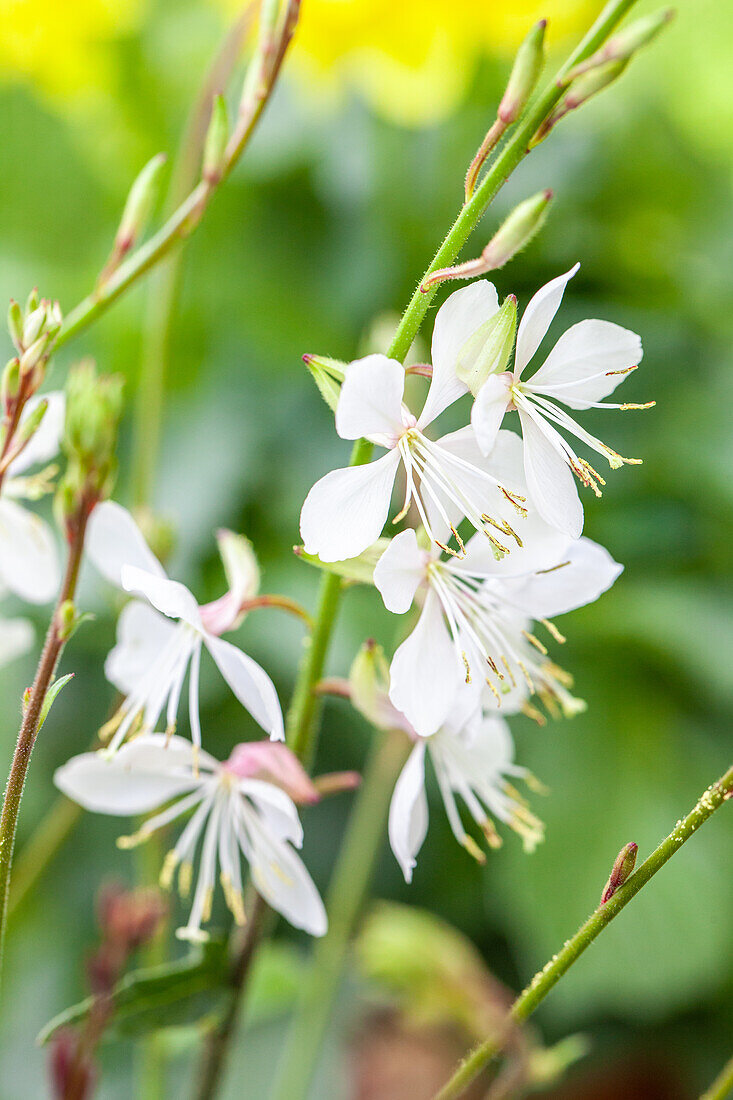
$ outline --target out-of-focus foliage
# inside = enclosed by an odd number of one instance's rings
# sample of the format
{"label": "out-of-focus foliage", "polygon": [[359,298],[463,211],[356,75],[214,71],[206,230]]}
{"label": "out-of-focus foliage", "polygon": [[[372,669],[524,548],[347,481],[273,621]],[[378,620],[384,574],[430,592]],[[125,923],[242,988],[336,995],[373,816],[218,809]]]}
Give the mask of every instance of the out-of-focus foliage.
{"label": "out-of-focus foliage", "polygon": [[[727,59],[733,40],[733,17],[724,3],[682,0],[676,24],[580,117],[567,119],[519,170],[465,254],[476,254],[513,203],[545,186],[555,190],[555,206],[543,233],[495,279],[501,296],[515,291],[522,306],[538,285],[582,259],[556,331],[585,316],[605,317],[642,333],[646,354],[624,400],[659,402],[652,411],[590,415],[603,439],[645,463],[610,475],[603,501],[585,498],[588,535],[604,543],[627,568],[614,589],[597,604],[558,623],[570,639],[560,656],[589,705],[586,715],[539,729],[524,719],[514,722],[519,756],[551,789],[537,808],[547,823],[547,842],[529,858],[510,837],[481,870],[454,843],[437,802],[412,889],[385,850],[377,873],[377,894],[430,909],[469,935],[501,981],[518,988],[595,906],[618,849],[634,839],[642,859],[728,762],[733,694],[730,566],[733,523],[731,408],[733,401],[733,270],[730,263],[733,78]],[[223,524],[246,533],[256,545],[266,591],[281,591],[312,607],[318,572],[292,557],[300,505],[313,480],[349,455],[300,357],[310,351],[347,359],[360,351],[378,316],[401,309],[460,204],[464,172],[502,94],[509,43],[545,9],[534,3],[515,5],[474,4],[412,5],[304,0],[301,46],[254,144],[188,246],[172,340],[162,453],[154,504],[178,533],[171,569],[205,600],[223,589],[212,529]],[[65,5],[10,5],[36,22],[37,55],[8,52],[13,19],[0,22],[4,86],[0,95],[4,160],[0,231],[0,298],[23,297],[34,283],[68,309],[89,290],[107,254],[129,184],[147,158],[174,145],[223,30],[223,6],[204,0],[96,8],[87,0],[55,31]],[[724,1007],[731,994],[731,818],[725,809],[660,873],[554,991],[536,1018],[548,1044],[578,1029],[591,1038],[592,1052],[572,1073],[599,1072],[625,1097],[622,1072],[644,1052],[684,1096],[696,1096],[730,1052]],[[17,993],[0,1029],[6,1095],[42,1095],[44,1066],[32,1043],[41,1025],[83,995],[82,957],[93,936],[92,899],[101,877],[132,875],[131,858],[113,845],[119,822],[88,817],[10,926],[6,981]],[[22,809],[19,851],[53,798],[52,769],[88,743],[113,702],[101,662],[113,639],[113,598],[85,570],[81,605],[98,615],[75,635],[60,673],[76,672],[54,706],[35,755]],[[151,283],[131,294],[55,362],[53,387],[82,353],[93,353],[102,369],[124,373],[134,396]],[[302,630],[278,611],[256,611],[240,628],[249,652],[270,668],[287,703]],[[329,667],[343,676],[365,636],[391,646],[396,626],[372,591],[355,587],[346,596]],[[364,1017],[363,986],[353,976],[345,988],[314,1095],[344,1096],[348,1044]],[[233,1062],[227,1093],[238,1098],[244,1073],[264,1096],[284,1024],[265,1015],[254,1021]],[[341,700],[328,705],[318,769],[352,768],[364,758],[370,732]],[[343,795],[305,812],[306,860],[324,887],[351,799]],[[256,730],[213,677],[204,683],[205,734],[213,752],[227,754],[235,740],[256,736]],[[457,66],[444,65],[441,91],[418,118],[404,72],[422,73],[431,28]],[[10,759],[21,691],[33,673],[30,659],[1,672],[0,752]],[[130,1047],[121,1043],[105,1052],[104,1099],[131,1096]],[[67,113],[69,69],[83,47],[92,60],[76,62],[76,89],[105,109]],[[290,971],[282,966],[267,980],[269,1003],[287,1007]],[[182,1081],[190,1064],[194,1032],[169,1036]],[[377,104],[362,72],[374,47],[388,59],[365,67],[383,75]],[[120,448],[120,497],[126,500],[130,418]],[[315,73],[326,69],[327,111]],[[425,124],[419,130],[400,127],[394,117]]]}

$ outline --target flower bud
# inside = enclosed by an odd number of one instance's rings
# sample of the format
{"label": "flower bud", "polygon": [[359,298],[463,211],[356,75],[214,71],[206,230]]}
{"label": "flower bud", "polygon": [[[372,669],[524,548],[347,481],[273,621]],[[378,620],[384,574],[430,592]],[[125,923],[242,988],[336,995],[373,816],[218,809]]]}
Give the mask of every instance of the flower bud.
{"label": "flower bud", "polygon": [[39,307],[40,299],[38,288],[34,287],[30,292],[26,301],[24,313],[27,316]]}
{"label": "flower bud", "polygon": [[225,765],[226,770],[239,778],[256,778],[274,784],[284,790],[295,803],[302,804],[312,804],[320,801],[320,794],[295,754],[284,743],[265,741],[242,743],[235,747]]}
{"label": "flower bud", "polygon": [[548,189],[538,193],[518,204],[505,220],[482,253],[482,257],[487,271],[499,269],[507,263],[519,251],[527,245],[542,227],[547,216],[549,204],[554,194]]}
{"label": "flower bud", "polygon": [[41,333],[44,327],[46,319],[46,303],[41,301],[41,304],[26,317],[23,324],[22,335],[22,344],[24,348],[27,348],[35,342]]}
{"label": "flower bud", "polygon": [[538,22],[529,32],[519,47],[505,92],[498,110],[498,118],[507,125],[515,121],[522,112],[534,90],[544,62],[544,37],[547,21],[543,19]]}
{"label": "flower bud", "polygon": [[605,904],[626,881],[633,872],[637,857],[638,847],[637,843],[631,842],[622,848],[615,861],[610,875],[601,897],[600,905]]}
{"label": "flower bud", "polygon": [[38,402],[31,410],[21,421],[15,434],[14,441],[14,448],[19,452],[25,444],[29,441],[39,428],[46,414],[48,406],[48,401],[44,399]]}
{"label": "flower bud", "polygon": [[333,412],[335,412],[340,393],[340,386],[344,379],[347,363],[325,357],[306,354],[303,359],[311,374],[322,396]]}
{"label": "flower bud", "polygon": [[99,927],[105,940],[117,946],[125,956],[152,939],[167,911],[167,906],[158,888],[143,888],[132,890],[113,884],[102,888],[97,901]]}
{"label": "flower bud", "polygon": [[614,82],[623,72],[628,64],[628,58],[612,60],[591,69],[573,80],[563,98],[554,110],[545,120],[530,143],[531,148],[544,139],[557,122],[572,110],[576,109]]}
{"label": "flower bud", "polygon": [[127,198],[118,230],[115,239],[115,251],[119,258],[128,251],[145,230],[158,195],[162,171],[167,159],[166,154],[160,153],[153,157],[143,168],[133,183]]}
{"label": "flower bud", "polygon": [[23,313],[19,304],[12,298],[9,303],[8,314],[8,328],[13,344],[19,352],[22,347],[23,323]]}
{"label": "flower bud", "polygon": [[20,371],[21,375],[27,375],[35,368],[42,358],[50,342],[50,334],[44,331],[22,354],[20,358]]}
{"label": "flower bud", "polygon": [[3,406],[7,409],[10,402],[14,400],[19,392],[20,384],[20,362],[17,357],[10,360],[6,365],[4,369],[0,386]]}
{"label": "flower bud", "polygon": [[72,1094],[77,1100],[90,1100],[95,1088],[97,1077],[95,1066],[89,1054],[83,1051],[78,1035],[69,1027],[60,1029],[54,1036],[49,1057],[49,1070],[51,1082],[51,1096],[56,1100],[62,1100]]}
{"label": "flower bud", "polygon": [[372,639],[368,639],[359,650],[351,666],[348,680],[352,705],[377,728],[387,730],[400,729],[412,736],[414,732],[404,716],[392,704],[388,695],[390,683],[389,666],[383,648]]}
{"label": "flower bud", "polygon": [[77,614],[75,605],[73,600],[66,600],[60,606],[57,612],[57,631],[60,640],[65,642],[71,637],[75,630],[77,625]]}
{"label": "flower bud", "polygon": [[456,366],[456,373],[459,379],[464,382],[475,397],[491,374],[500,373],[505,369],[513,350],[517,319],[517,301],[515,295],[509,295],[499,310],[479,327],[464,343],[459,350]]}
{"label": "flower bud", "polygon": [[675,13],[673,9],[664,9],[650,15],[640,18],[614,35],[595,53],[583,62],[571,69],[561,83],[568,84],[581,75],[609,61],[628,60],[638,51],[650,43],[674,17]]}
{"label": "flower bud", "polygon": [[212,186],[220,180],[225,161],[226,150],[229,134],[229,123],[227,106],[224,97],[218,93],[213,100],[211,116],[204,147],[202,175],[204,180]]}

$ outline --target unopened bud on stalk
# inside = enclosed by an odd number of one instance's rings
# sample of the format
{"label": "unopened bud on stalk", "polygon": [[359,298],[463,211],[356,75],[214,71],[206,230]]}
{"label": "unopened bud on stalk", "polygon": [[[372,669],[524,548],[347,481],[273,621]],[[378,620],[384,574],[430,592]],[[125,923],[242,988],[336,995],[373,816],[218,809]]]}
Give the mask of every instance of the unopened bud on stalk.
{"label": "unopened bud on stalk", "polygon": [[227,106],[224,97],[218,93],[213,99],[211,116],[204,147],[202,175],[205,182],[213,186],[219,181],[224,167],[226,150],[229,134],[229,122]]}
{"label": "unopened bud on stalk", "polygon": [[42,358],[50,342],[50,333],[44,332],[30,344],[22,354],[20,358],[20,373],[24,376],[30,373],[38,364]]}
{"label": "unopened bud on stalk", "polygon": [[128,251],[145,230],[159,192],[162,171],[167,159],[166,154],[160,152],[146,164],[133,183],[127,198],[118,230],[115,238],[114,251],[118,260]]}
{"label": "unopened bud on stalk", "polygon": [[627,66],[629,58],[606,62],[588,71],[573,81],[564,97],[538,130],[529,147],[533,147],[543,140],[558,121],[568,113],[576,109],[610,85],[621,75]]}
{"label": "unopened bud on stalk", "polygon": [[467,202],[473,193],[479,173],[489,154],[501,138],[505,130],[518,119],[532,95],[544,63],[544,37],[547,21],[543,19],[534,25],[519,47],[504,95],[499,106],[496,120],[488,132],[468,169],[465,184],[465,197]]}
{"label": "unopened bud on stalk", "polygon": [[517,205],[502,224],[483,252],[483,257],[487,271],[501,268],[529,243],[542,227],[547,216],[549,204],[554,194],[548,189],[534,195]]}
{"label": "unopened bud on stalk", "polygon": [[47,303],[42,301],[40,305],[29,314],[25,319],[22,329],[22,344],[24,348],[30,347],[39,336],[43,330],[46,319]]}
{"label": "unopened bud on stalk", "polygon": [[626,881],[633,872],[637,857],[638,847],[637,843],[631,842],[622,848],[615,860],[612,870],[601,897],[600,905],[605,904]]}
{"label": "unopened bud on stalk", "polygon": [[7,410],[9,406],[16,398],[20,387],[20,362],[17,357],[10,360],[6,365],[3,372],[1,386],[2,406]]}
{"label": "unopened bud on stalk", "polygon": [[74,632],[78,619],[75,605],[72,600],[66,600],[60,606],[57,613],[57,630],[60,641],[67,641]]}
{"label": "unopened bud on stalk", "polygon": [[25,316],[27,316],[37,308],[40,302],[40,298],[38,288],[34,287],[29,294],[25,306]]}
{"label": "unopened bud on stalk", "polygon": [[322,396],[333,412],[335,412],[340,393],[340,388],[345,376],[346,363],[326,357],[307,354],[302,357],[311,374]]}
{"label": "unopened bud on stalk", "polygon": [[505,369],[513,349],[517,320],[517,298],[510,294],[497,312],[480,326],[478,330],[468,338],[459,350],[456,365],[456,373],[459,379],[464,382],[475,397],[491,374],[500,373]]}
{"label": "unopened bud on stalk", "polygon": [[609,61],[628,60],[639,50],[648,45],[675,16],[674,9],[665,9],[639,19],[614,35],[593,55],[570,70],[560,82],[560,86],[565,86],[583,74]]}
{"label": "unopened bud on stalk", "polygon": [[22,347],[23,325],[23,313],[19,303],[12,298],[9,303],[8,314],[8,327],[11,338],[16,350],[20,351]]}
{"label": "unopened bud on stalk", "polygon": [[24,418],[19,425],[14,438],[14,449],[18,451],[32,438],[40,426],[46,414],[48,406],[48,401],[44,399],[38,402]]}

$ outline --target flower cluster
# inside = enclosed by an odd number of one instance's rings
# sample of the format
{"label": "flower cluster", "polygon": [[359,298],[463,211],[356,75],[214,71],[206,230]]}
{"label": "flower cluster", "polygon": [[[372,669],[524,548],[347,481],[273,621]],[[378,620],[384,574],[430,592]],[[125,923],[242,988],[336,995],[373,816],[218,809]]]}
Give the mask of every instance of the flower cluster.
{"label": "flower cluster", "polygon": [[[576,266],[535,293],[516,328],[516,298],[510,295],[500,308],[495,286],[482,279],[452,294],[436,314],[430,364],[419,371],[432,379],[420,413],[405,403],[406,370],[397,361],[375,354],[345,366],[335,414],[336,431],[344,440],[364,437],[387,452],[368,464],[331,471],[312,488],[302,508],[301,527],[305,554],[328,568],[352,577],[359,572],[348,559],[377,560],[371,577],[389,611],[400,616],[418,610],[413,628],[367,692],[358,675],[348,693],[374,724],[404,731],[415,744],[395,790],[390,817],[391,845],[408,881],[428,825],[424,783],[426,756],[432,761],[453,833],[470,852],[481,853],[462,825],[455,801],[458,794],[492,847],[499,841],[490,813],[519,831],[528,850],[541,838],[541,826],[506,777],[527,774],[513,764],[511,736],[502,715],[524,712],[544,724],[545,714],[570,716],[585,707],[571,692],[572,678],[550,657],[549,646],[565,641],[553,618],[595,600],[614,583],[622,569],[603,547],[582,536],[583,512],[573,476],[600,496],[604,480],[566,439],[571,436],[606,458],[612,470],[629,461],[588,432],[562,408],[646,408],[650,405],[608,404],[603,401],[638,364],[643,353],[638,335],[609,322],[586,319],[564,332],[532,377],[524,377],[550,327]],[[472,396],[470,423],[434,440],[427,431],[440,414],[467,395]],[[391,523],[411,523],[389,540],[377,541],[390,514],[394,484],[401,467],[406,491]],[[517,412],[521,435],[503,426]]]}

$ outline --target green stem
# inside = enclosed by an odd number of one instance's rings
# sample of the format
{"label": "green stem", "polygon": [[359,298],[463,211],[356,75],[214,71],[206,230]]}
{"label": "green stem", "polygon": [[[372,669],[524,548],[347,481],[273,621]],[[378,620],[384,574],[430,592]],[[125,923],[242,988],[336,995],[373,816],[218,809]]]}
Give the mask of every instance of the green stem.
{"label": "green stem", "polygon": [[12,917],[43,875],[79,821],[82,813],[81,806],[61,795],[55,799],[50,808],[36,827],[28,841],[23,845],[15,862],[8,908],[8,918]]}
{"label": "green stem", "polygon": [[402,733],[378,734],[359,792],[356,797],[333,874],[326,901],[329,923],[328,934],[315,944],[309,971],[301,990],[293,1021],[280,1062],[272,1096],[273,1100],[299,1100],[307,1095],[316,1064],[322,1038],[329,1020],[353,929],[366,897],[380,845],[384,836],[384,825],[395,779],[404,762],[410,745]]}
{"label": "green stem", "polygon": [[[529,1017],[554,986],[604,929],[646,884],[733,792],[733,765],[722,777],[706,790],[686,817],[679,821],[671,833],[637,869],[605,904],[599,906],[574,935],[542,970],[538,972],[512,1006],[509,1016],[509,1023],[522,1022]],[[456,1100],[502,1048],[502,1039],[500,1035],[492,1037],[474,1049],[459,1067],[445,1087],[436,1095],[435,1100]],[[711,1092],[710,1097],[724,1096],[725,1092]],[[733,1076],[733,1067],[726,1067]],[[728,1078],[729,1088],[733,1081]]]}
{"label": "green stem", "polygon": [[726,1064],[707,1090],[701,1095],[700,1100],[723,1100],[733,1092],[733,1056]]}

